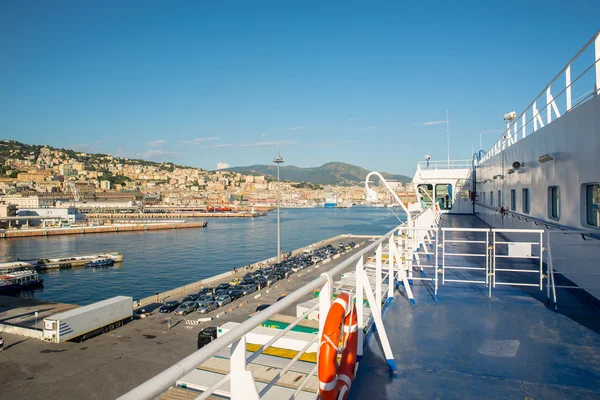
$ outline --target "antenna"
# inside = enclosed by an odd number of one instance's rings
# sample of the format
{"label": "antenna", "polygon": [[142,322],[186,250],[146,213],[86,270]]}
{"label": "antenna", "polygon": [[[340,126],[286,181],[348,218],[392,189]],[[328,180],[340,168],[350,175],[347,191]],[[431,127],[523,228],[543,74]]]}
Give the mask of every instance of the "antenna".
{"label": "antenna", "polygon": [[449,126],[448,109],[446,112],[447,136],[447,142],[448,160],[448,164],[450,164],[450,149]]}

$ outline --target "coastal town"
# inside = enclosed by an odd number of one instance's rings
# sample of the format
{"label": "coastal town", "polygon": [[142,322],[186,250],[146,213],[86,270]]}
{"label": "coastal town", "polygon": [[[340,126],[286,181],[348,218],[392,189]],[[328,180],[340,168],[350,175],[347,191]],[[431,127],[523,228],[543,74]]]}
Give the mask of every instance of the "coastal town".
{"label": "coastal town", "polygon": [[[0,222],[3,229],[41,224],[43,220],[33,218],[21,220],[16,217],[38,216],[43,217],[62,216],[48,223],[86,223],[86,214],[104,215],[108,213],[147,214],[193,211],[206,213],[227,212],[266,212],[275,208],[279,189],[282,208],[321,207],[332,199],[335,207],[349,207],[366,202],[364,184],[359,182],[334,185],[324,185],[308,182],[277,181],[276,177],[268,175],[246,174],[221,170],[212,171],[166,162],[157,162],[117,157],[105,154],[91,154],[62,149],[57,149],[44,145],[29,145],[10,140],[2,140],[0,144],[0,161],[2,165],[0,176],[0,218],[6,218]],[[387,181],[403,200],[411,201],[415,198],[412,185],[392,180]],[[393,204],[393,200],[383,189],[376,205]]]}

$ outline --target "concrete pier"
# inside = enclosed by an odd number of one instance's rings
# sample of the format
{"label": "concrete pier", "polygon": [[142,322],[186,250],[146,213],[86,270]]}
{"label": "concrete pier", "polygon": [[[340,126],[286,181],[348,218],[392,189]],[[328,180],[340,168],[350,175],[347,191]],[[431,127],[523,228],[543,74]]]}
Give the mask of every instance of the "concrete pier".
{"label": "concrete pier", "polygon": [[139,231],[147,231],[171,229],[202,228],[207,226],[207,222],[182,222],[170,223],[167,222],[163,223],[133,224],[116,224],[97,226],[91,226],[56,228],[20,229],[6,230],[0,233],[0,238],[10,238],[33,237],[61,235],[78,234],[101,233],[113,233]]}
{"label": "concrete pier", "polygon": [[196,218],[254,218],[268,215],[264,212],[182,212],[180,213],[133,213],[129,214],[117,213],[92,213],[86,214],[86,218],[91,219],[113,220],[124,219],[173,219]]}

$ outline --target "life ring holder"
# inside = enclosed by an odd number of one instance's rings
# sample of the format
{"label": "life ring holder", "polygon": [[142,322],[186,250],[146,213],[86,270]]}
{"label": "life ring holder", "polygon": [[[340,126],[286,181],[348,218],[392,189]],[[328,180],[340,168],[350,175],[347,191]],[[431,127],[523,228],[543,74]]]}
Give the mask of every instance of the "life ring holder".
{"label": "life ring holder", "polygon": [[[334,301],[327,315],[320,342],[319,349],[318,363],[319,395],[321,400],[341,400],[346,398],[356,371],[356,367],[358,344],[357,314],[355,305],[351,302],[349,293],[341,293]],[[339,338],[343,327],[343,334],[341,343],[344,348],[339,366],[337,363]]]}

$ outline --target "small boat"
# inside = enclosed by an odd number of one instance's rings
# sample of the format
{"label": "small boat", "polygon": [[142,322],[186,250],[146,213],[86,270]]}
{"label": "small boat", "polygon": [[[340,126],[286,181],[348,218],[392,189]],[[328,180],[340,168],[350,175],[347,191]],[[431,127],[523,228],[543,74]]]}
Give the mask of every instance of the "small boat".
{"label": "small boat", "polygon": [[14,269],[9,272],[4,272],[0,277],[0,293],[14,292],[26,289],[35,288],[33,287],[43,286],[44,279],[39,277],[38,273],[34,269],[26,268]]}
{"label": "small boat", "polygon": [[102,267],[111,266],[115,264],[115,260],[107,258],[101,258],[99,259],[90,261],[86,263],[85,264],[86,267]]}

